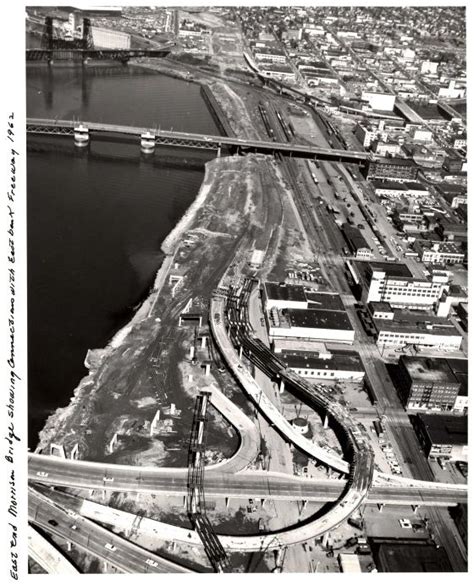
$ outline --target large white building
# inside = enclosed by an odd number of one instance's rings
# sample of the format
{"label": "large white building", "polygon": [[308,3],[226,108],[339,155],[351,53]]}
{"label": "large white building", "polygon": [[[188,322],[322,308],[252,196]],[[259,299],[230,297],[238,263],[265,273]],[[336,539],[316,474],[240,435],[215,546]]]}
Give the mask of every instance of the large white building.
{"label": "large white building", "polygon": [[287,364],[288,368],[294,371],[301,376],[314,379],[347,380],[360,381],[364,380],[365,372],[363,365],[357,352],[349,350],[335,352],[330,352],[310,353],[298,351],[281,353],[281,359]]}
{"label": "large white building", "polygon": [[283,283],[265,282],[262,288],[262,301],[269,325],[269,335],[271,339],[291,339],[342,342],[340,343],[354,343],[354,332],[340,297],[337,293],[321,292],[310,289],[306,289],[302,286]]}
{"label": "large white building", "polygon": [[92,26],[91,28],[93,41],[95,48],[112,49],[130,49],[131,43],[131,35],[126,33],[109,29],[105,29]]}
{"label": "large white building", "polygon": [[270,322],[269,333],[270,338],[286,338],[316,340],[326,342],[326,341],[353,344],[355,332],[346,313],[342,311],[336,311],[313,309],[272,309],[268,314],[269,324]]}
{"label": "large white building", "polygon": [[423,313],[401,310],[393,310],[393,319],[373,319],[376,332],[376,342],[379,347],[403,347],[409,345],[425,348],[443,349],[449,351],[455,351],[461,349],[462,336],[450,322],[444,318],[427,315]]}
{"label": "large white building", "polygon": [[377,262],[353,262],[360,277],[360,283],[362,287],[361,301],[366,303],[373,302],[389,302],[394,308],[431,308],[449,287],[447,273],[434,273],[427,279],[415,278],[405,264],[399,263]]}
{"label": "large white building", "polygon": [[363,92],[361,97],[363,101],[367,101],[371,108],[375,110],[389,111],[393,111],[395,102],[395,95],[393,94],[374,92]]}

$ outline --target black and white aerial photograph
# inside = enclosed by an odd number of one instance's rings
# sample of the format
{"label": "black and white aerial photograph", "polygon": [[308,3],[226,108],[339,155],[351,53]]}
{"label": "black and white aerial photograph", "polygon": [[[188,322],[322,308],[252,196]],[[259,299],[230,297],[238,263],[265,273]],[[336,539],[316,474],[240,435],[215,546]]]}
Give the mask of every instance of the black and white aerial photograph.
{"label": "black and white aerial photograph", "polygon": [[[344,2],[230,5],[28,5],[21,7],[21,55],[17,63],[24,83],[3,119],[3,251],[2,368],[4,372],[2,447],[6,576],[11,582],[37,575],[139,575],[153,573],[464,573],[467,577],[468,471],[468,326],[466,6],[459,3],[348,4]],[[13,109],[24,99],[24,117]],[[27,412],[21,433],[20,406]]]}

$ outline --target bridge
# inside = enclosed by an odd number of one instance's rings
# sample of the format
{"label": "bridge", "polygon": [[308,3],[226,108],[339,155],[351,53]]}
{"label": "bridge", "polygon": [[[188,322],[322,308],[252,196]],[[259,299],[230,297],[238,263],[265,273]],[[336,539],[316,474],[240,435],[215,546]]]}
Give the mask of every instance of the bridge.
{"label": "bridge", "polygon": [[84,49],[63,47],[65,48],[51,49],[34,48],[26,50],[26,62],[43,61],[52,62],[57,61],[74,60],[86,62],[90,60],[117,60],[124,63],[130,60],[143,57],[156,58],[166,57],[170,52],[171,48],[149,49]]}
{"label": "bridge", "polygon": [[142,140],[144,135],[151,145],[171,146],[219,151],[224,148],[238,154],[253,153],[259,153],[273,156],[279,154],[289,157],[348,163],[363,165],[374,159],[371,153],[339,149],[323,148],[307,145],[243,139],[235,137],[197,134],[139,127],[91,122],[80,122],[69,120],[59,120],[27,118],[27,130],[28,134],[69,136],[76,137],[81,133],[89,140],[89,136],[100,135],[106,135],[112,138],[116,136],[131,136]]}
{"label": "bridge", "polygon": [[157,49],[101,49],[94,46],[91,22],[89,18],[83,18],[82,34],[81,38],[72,38],[68,39],[59,37],[55,32],[54,17],[47,16],[43,25],[44,29],[42,35],[41,48],[26,49],[26,61],[46,61],[50,63],[57,61],[72,60],[86,62],[90,60],[118,60],[125,63],[134,58],[144,57],[159,58],[167,56],[175,43],[169,43]]}
{"label": "bridge", "polygon": [[[99,490],[119,492],[158,493],[174,496],[186,496],[188,489],[187,468],[164,468],[140,467],[66,459],[55,456],[36,454],[29,454],[28,461],[29,482],[87,490]],[[271,499],[282,501],[311,501],[325,503],[338,500],[346,485],[346,480],[308,478],[264,471],[249,471],[233,473],[216,470],[207,470],[204,480],[204,490],[207,496],[236,499],[249,498]],[[374,483],[368,493],[366,503],[394,505],[417,505],[445,507],[467,502],[467,486],[455,484],[440,484],[433,482],[417,482],[404,484],[392,483]]]}

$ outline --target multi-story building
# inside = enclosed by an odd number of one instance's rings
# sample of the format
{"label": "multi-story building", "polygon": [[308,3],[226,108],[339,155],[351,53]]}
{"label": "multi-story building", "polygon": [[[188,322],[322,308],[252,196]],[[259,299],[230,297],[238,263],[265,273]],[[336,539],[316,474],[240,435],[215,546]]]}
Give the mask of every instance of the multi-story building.
{"label": "multi-story building", "polygon": [[389,111],[393,111],[395,102],[395,94],[384,93],[374,92],[363,92],[361,98],[365,101],[370,105],[372,109],[376,110]]}
{"label": "multi-story building", "polygon": [[354,336],[355,332],[345,311],[336,311],[321,309],[275,309],[268,311],[269,331],[269,335],[271,339],[285,338],[316,340],[326,342],[335,342],[352,344],[354,340]]}
{"label": "multi-story building", "polygon": [[286,63],[286,56],[284,52],[280,49],[268,43],[260,42],[254,42],[252,48],[254,56],[257,61],[269,61],[275,63]]}
{"label": "multi-story building", "polygon": [[350,350],[337,350],[337,352],[311,353],[298,351],[286,352],[281,352],[281,358],[287,365],[291,369],[301,376],[311,378],[320,379],[347,380],[362,381],[365,375],[365,370],[358,353]]}
{"label": "multi-story building", "polygon": [[444,274],[432,274],[429,279],[415,278],[405,264],[392,262],[365,262],[355,261],[354,266],[360,276],[361,294],[361,300],[365,303],[383,301],[389,302],[394,308],[431,308],[448,287],[448,276]]}
{"label": "multi-story building", "polygon": [[381,158],[376,160],[370,161],[362,171],[364,176],[367,180],[380,179],[389,179],[395,181],[412,181],[416,179],[418,175],[418,167],[411,159],[395,158]]}
{"label": "multi-story building", "polygon": [[355,135],[364,148],[369,148],[374,141],[378,139],[386,141],[388,137],[388,133],[384,129],[384,125],[382,121],[378,126],[370,125],[366,125],[358,123],[355,130]]}
{"label": "multi-story building", "polygon": [[398,377],[399,389],[407,409],[442,411],[452,411],[461,389],[467,387],[467,360],[421,357],[401,356],[399,360]]}
{"label": "multi-story building", "polygon": [[269,335],[272,340],[279,339],[286,339],[315,340],[325,342],[329,341],[347,343],[352,343],[354,339],[354,331],[346,312],[340,296],[336,293],[314,291],[299,285],[283,284],[267,282],[262,287],[262,301],[269,325]]}
{"label": "multi-story building", "polygon": [[418,253],[422,262],[432,264],[453,264],[462,263],[465,257],[465,253],[461,249],[460,245],[453,242],[434,242],[427,240],[416,240],[412,248]]}
{"label": "multi-story building", "polygon": [[462,336],[450,321],[443,317],[433,316],[423,312],[394,309],[392,318],[373,319],[376,343],[383,350],[387,348],[407,348],[413,346],[421,348],[427,348],[440,349],[448,351],[456,351],[460,349],[462,344]]}
{"label": "multi-story building", "polygon": [[429,195],[429,190],[419,182],[415,181],[409,181],[402,183],[394,181],[387,181],[373,180],[373,185],[376,195],[380,197],[397,198],[401,197],[412,198],[423,197]]}
{"label": "multi-story building", "polygon": [[435,415],[420,413],[415,418],[413,423],[421,444],[423,446],[426,456],[430,458],[438,458],[446,460],[467,462],[468,454],[467,416]]}
{"label": "multi-story building", "polygon": [[370,247],[363,236],[360,230],[354,227],[347,223],[346,223],[341,226],[341,230],[348,244],[350,251],[354,254],[356,258],[373,258],[373,253]]}

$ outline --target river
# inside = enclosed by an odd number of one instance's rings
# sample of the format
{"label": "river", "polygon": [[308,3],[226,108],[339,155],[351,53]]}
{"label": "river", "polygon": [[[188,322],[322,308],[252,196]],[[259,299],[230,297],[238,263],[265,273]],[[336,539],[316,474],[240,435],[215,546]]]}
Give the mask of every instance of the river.
{"label": "river", "polygon": [[[212,155],[189,150],[159,149],[150,157],[141,156],[138,145],[93,141],[85,152],[74,147],[71,138],[33,138],[28,139],[27,194],[28,216],[28,297],[29,447],[35,449],[38,433],[50,413],[68,403],[79,380],[87,373],[83,363],[88,348],[103,347],[111,337],[131,316],[136,305],[147,293],[162,259],[159,245],[177,222],[196,195],[203,177],[204,164]],[[35,65],[27,67],[27,116],[87,120],[217,134],[218,130],[200,94],[200,86],[134,67],[106,64],[97,66],[67,65]]]}

